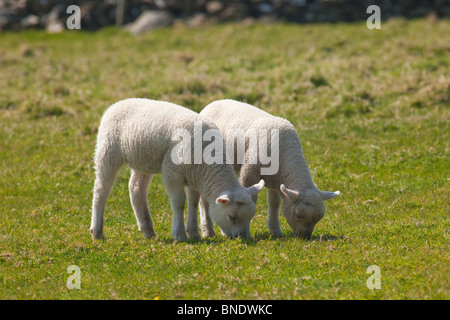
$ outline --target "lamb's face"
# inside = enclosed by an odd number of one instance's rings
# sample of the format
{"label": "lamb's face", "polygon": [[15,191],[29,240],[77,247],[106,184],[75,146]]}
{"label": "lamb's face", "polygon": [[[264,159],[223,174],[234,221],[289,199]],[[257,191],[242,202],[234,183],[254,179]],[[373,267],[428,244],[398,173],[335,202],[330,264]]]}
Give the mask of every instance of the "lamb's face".
{"label": "lamb's face", "polygon": [[315,226],[323,217],[325,213],[325,206],[322,200],[318,194],[317,195],[311,194],[295,201],[287,199],[283,202],[282,212],[288,223],[294,232],[296,236],[307,239],[311,237]]}
{"label": "lamb's face", "polygon": [[220,228],[225,235],[230,238],[235,238],[237,237],[250,238],[250,222],[256,212],[256,207],[248,194],[247,197],[241,195],[237,197],[228,194],[227,200],[223,199],[217,201],[210,206],[210,215],[213,220]]}
{"label": "lamb's face", "polygon": [[210,204],[210,215],[212,219],[220,228],[227,237],[233,238],[237,237],[250,238],[250,221],[255,216],[256,210],[256,206],[252,199],[252,197],[261,191],[264,186],[264,182],[262,179],[259,183],[247,188],[240,187],[230,192],[225,192],[218,197],[215,202]]}
{"label": "lamb's face", "polygon": [[325,209],[324,200],[330,199],[339,195],[339,192],[325,192],[314,189],[308,189],[300,191],[291,190],[282,185],[280,189],[285,196],[282,207],[282,212],[288,223],[294,232],[296,236],[307,239],[310,238],[314,230],[315,225],[322,219],[325,214]]}

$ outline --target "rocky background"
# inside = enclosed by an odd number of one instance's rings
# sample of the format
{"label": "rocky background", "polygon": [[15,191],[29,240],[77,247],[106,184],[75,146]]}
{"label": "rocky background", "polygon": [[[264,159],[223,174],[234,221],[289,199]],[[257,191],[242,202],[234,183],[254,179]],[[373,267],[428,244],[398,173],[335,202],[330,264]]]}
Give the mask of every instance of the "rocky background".
{"label": "rocky background", "polygon": [[[380,7],[382,21],[394,17],[414,18],[428,16],[443,18],[450,16],[450,0],[430,0],[426,1],[416,0],[380,0],[376,1],[364,0],[248,0],[241,1],[173,0],[105,0],[101,1],[65,0],[0,0],[0,30],[45,29],[49,32],[60,32],[66,28],[66,20],[71,14],[66,12],[68,6],[77,5],[81,8],[81,30],[95,30],[115,24],[123,25],[134,33],[141,33],[162,26],[168,26],[179,23],[194,26],[210,23],[243,20],[248,21],[273,22],[278,20],[299,23],[351,21],[366,20],[370,15],[365,11],[369,5],[375,4]],[[123,5],[125,10],[116,10]]]}

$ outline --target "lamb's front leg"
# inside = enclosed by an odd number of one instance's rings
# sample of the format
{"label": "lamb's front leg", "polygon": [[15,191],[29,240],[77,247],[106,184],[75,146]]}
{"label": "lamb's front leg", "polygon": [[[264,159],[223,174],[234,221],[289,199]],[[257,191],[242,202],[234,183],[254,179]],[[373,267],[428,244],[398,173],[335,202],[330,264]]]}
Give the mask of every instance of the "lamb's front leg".
{"label": "lamb's front leg", "polygon": [[268,208],[267,227],[272,234],[276,236],[283,236],[280,226],[279,219],[279,207],[281,202],[281,198],[277,190],[267,189],[268,204]]}
{"label": "lamb's front leg", "polygon": [[188,235],[190,239],[198,240],[201,238],[198,227],[198,216],[197,218],[198,210],[198,206],[200,195],[197,191],[188,188],[187,194],[188,202],[187,216],[186,229]]}
{"label": "lamb's front leg", "polygon": [[202,235],[204,237],[215,237],[215,234],[212,220],[211,219],[209,213],[209,204],[206,199],[204,199],[201,195],[199,203],[200,207],[200,220]]}
{"label": "lamb's front leg", "polygon": [[168,194],[173,212],[172,234],[175,240],[179,241],[183,241],[187,240],[187,238],[184,223],[184,206],[185,208],[186,195],[184,191],[184,187],[182,181],[173,181],[169,183],[165,183]]}

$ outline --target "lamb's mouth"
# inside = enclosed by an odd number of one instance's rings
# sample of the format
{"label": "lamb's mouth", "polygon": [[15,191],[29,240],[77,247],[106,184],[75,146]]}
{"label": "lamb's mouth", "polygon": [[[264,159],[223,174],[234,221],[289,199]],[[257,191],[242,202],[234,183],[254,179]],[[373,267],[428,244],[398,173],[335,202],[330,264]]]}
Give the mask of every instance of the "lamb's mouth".
{"label": "lamb's mouth", "polygon": [[251,235],[246,232],[237,232],[233,233],[229,233],[228,235],[228,238],[233,239],[241,238],[244,239],[251,239]]}
{"label": "lamb's mouth", "polygon": [[296,236],[301,239],[306,240],[310,240],[312,235],[312,231],[310,232],[306,232],[296,233]]}

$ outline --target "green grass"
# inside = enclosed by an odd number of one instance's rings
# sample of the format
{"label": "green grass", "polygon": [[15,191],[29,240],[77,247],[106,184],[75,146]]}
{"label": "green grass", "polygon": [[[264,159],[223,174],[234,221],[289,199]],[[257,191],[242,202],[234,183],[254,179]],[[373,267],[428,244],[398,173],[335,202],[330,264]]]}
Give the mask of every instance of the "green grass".
{"label": "green grass", "polygon": [[[3,33],[0,41],[0,299],[409,299],[450,299],[449,259],[450,255],[449,160],[450,20],[392,20],[382,24],[382,30],[367,30],[365,23],[309,25],[252,25],[229,24],[199,28],[174,27],[135,37],[113,28],[94,33],[69,31],[54,36],[39,32]],[[297,127],[314,180],[320,189],[342,191],[340,198],[327,202],[327,214],[316,227],[311,241],[300,240],[293,236],[285,220],[281,218],[283,238],[271,238],[265,226],[267,201],[265,194],[261,196],[251,226],[253,241],[230,240],[220,236],[195,242],[174,242],[170,234],[172,214],[160,176],[155,178],[150,188],[149,203],[158,238],[147,241],[138,231],[128,196],[128,168],[121,171],[106,207],[105,233],[107,241],[92,242],[88,231],[94,174],[92,161],[98,124],[103,111],[111,104],[121,99],[134,96],[172,101],[198,111],[212,100],[229,98],[245,101],[289,120]],[[369,265],[378,265],[381,271],[381,290],[369,290],[366,285]],[[69,290],[66,286],[70,264],[81,268],[81,290]]]}

